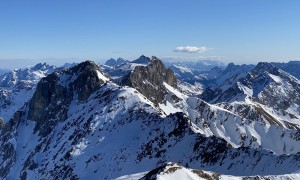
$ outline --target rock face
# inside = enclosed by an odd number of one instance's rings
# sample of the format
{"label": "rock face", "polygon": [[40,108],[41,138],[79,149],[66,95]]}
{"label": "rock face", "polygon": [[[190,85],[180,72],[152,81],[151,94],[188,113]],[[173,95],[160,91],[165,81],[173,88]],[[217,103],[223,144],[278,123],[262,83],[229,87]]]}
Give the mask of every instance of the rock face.
{"label": "rock face", "polygon": [[[28,119],[32,120],[37,122],[36,131],[38,128],[43,136],[47,135],[56,124],[57,123],[50,120],[58,117],[62,120],[66,118],[68,109],[66,109],[67,107],[73,99],[73,96],[76,94],[79,102],[86,101],[92,93],[100,87],[105,81],[97,76],[100,71],[97,65],[90,61],[86,61],[67,70],[59,71],[55,72],[44,78],[38,83],[36,90],[32,98],[29,103],[29,108]],[[58,79],[61,74],[64,74],[63,78]]]}
{"label": "rock face", "polygon": [[150,62],[152,62],[147,66],[138,66],[123,79],[120,84],[129,86],[135,88],[150,100],[156,104],[160,103],[164,100],[166,93],[167,95],[167,91],[163,83],[164,82],[165,82],[171,86],[173,87],[177,87],[177,83],[176,78],[172,70],[165,67],[161,60],[153,56]]}
{"label": "rock face", "polygon": [[40,79],[46,76],[58,68],[57,67],[39,63],[35,66],[30,68],[22,69],[17,69],[6,73],[0,76],[0,118],[2,118],[4,122],[8,122],[12,118],[13,114],[17,111],[23,106],[25,102],[29,101],[33,94],[35,90],[36,86]]}
{"label": "rock face", "polygon": [[95,92],[102,84],[104,84],[107,79],[106,80],[105,76],[103,80],[100,76],[99,78],[99,73],[101,73],[99,67],[94,63],[90,61],[86,61],[70,69],[73,75],[74,73],[78,75],[77,79],[70,84],[71,87],[73,87],[72,91],[78,93],[78,99],[79,101],[83,101],[87,100],[91,93]]}

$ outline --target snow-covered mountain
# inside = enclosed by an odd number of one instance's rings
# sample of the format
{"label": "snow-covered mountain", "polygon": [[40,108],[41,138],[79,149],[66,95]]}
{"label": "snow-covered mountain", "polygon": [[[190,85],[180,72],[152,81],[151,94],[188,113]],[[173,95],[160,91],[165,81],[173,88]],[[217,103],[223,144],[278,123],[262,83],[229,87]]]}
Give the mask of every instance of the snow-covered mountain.
{"label": "snow-covered mountain", "polygon": [[209,70],[197,70],[188,68],[183,66],[175,65],[174,64],[168,67],[173,70],[178,80],[192,84],[199,83],[206,84],[210,81],[220,76],[220,75],[223,71],[224,70],[223,67],[217,67],[217,66]]}
{"label": "snow-covered mountain", "polygon": [[[239,140],[237,142],[241,143],[243,146],[248,145],[255,147],[261,147],[272,150],[274,152],[281,154],[286,153],[290,154],[299,152],[299,138],[300,118],[299,105],[300,81],[294,77],[269,63],[259,63],[255,68],[248,73],[243,75],[239,78],[230,78],[214,88],[207,89],[201,94],[200,98],[215,104],[216,107],[220,107],[227,110],[231,113],[238,115],[240,120],[235,122],[236,130],[231,132],[240,132],[240,137],[238,137],[238,134],[234,133]],[[217,118],[219,123],[222,125],[224,120],[228,119],[228,114],[225,118]],[[218,125],[213,125],[216,129],[215,135],[219,133]],[[231,135],[229,142],[233,140]],[[229,127],[224,130],[229,130]],[[247,128],[241,131],[241,129]]]}
{"label": "snow-covered mountain", "polygon": [[244,65],[246,64],[240,65],[236,65],[233,63],[229,63],[225,69],[220,73],[218,75],[211,83],[210,81],[210,87],[218,86],[222,84],[233,84],[239,79],[246,76],[255,66],[253,65]]}
{"label": "snow-covered mountain", "polygon": [[[217,61],[212,61],[206,60],[208,61],[184,62],[165,62],[167,68],[170,68],[175,73],[176,77],[180,82],[182,84],[189,86],[201,87],[205,87],[212,81],[219,77],[224,70],[225,64],[221,62]],[[137,59],[132,61],[127,61],[123,63],[119,64],[116,63],[116,60],[112,59],[106,61],[105,65],[100,65],[101,69],[104,73],[109,74],[115,82],[121,81],[120,79],[131,71],[135,69],[136,66],[146,66],[151,64],[151,59],[143,55]]]}
{"label": "snow-covered mountain", "polygon": [[252,71],[243,77],[235,79],[234,78],[224,81],[224,83],[214,88],[210,88],[204,91],[204,92],[201,96],[201,98],[212,103],[233,102],[237,101],[241,101],[250,103],[258,103],[264,106],[274,109],[274,114],[279,114],[283,116],[282,118],[295,123],[299,122],[299,113],[298,108],[300,103],[299,99],[300,87],[300,81],[296,78],[289,74],[281,70],[269,63],[259,63]]}
{"label": "snow-covered mountain", "polygon": [[192,96],[196,96],[201,94],[203,90],[203,85],[200,83],[195,82],[193,86],[192,84],[182,81],[179,81],[178,79],[177,83],[177,87],[179,91],[186,95]]}
{"label": "snow-covered mountain", "polygon": [[290,61],[286,63],[279,63],[273,62],[272,64],[277,67],[281,69],[286,72],[287,72],[292,75],[299,79],[300,79],[300,70],[299,72],[300,66],[300,61]]}
{"label": "snow-covered mountain", "polygon": [[226,64],[222,62],[214,60],[208,60],[190,61],[183,61],[175,62],[170,60],[166,60],[165,62],[164,60],[164,64],[168,67],[173,65],[187,68],[192,70],[199,71],[208,71],[215,67],[224,68],[226,67]]}
{"label": "snow-covered mountain", "polygon": [[127,179],[136,180],[140,179],[145,180],[151,179],[166,180],[182,179],[195,180],[201,180],[205,179],[212,180],[216,179],[221,180],[229,180],[227,179],[234,180],[256,179],[267,179],[271,180],[282,179],[298,179],[300,178],[299,174],[282,175],[260,176],[239,176],[223,175],[215,172],[205,171],[197,169],[193,169],[184,167],[176,163],[166,163],[166,164],[156,168],[148,172],[144,172],[135,174],[127,175],[116,178],[115,180],[123,180]]}
{"label": "snow-covered mountain", "polygon": [[159,104],[160,107],[165,113],[184,112],[198,128],[201,133],[207,137],[214,136],[224,139],[234,147],[245,147],[262,148],[270,150],[277,154],[296,153],[300,151],[299,140],[299,122],[288,122],[284,120],[272,118],[260,105],[256,104],[239,103],[237,102],[230,104],[222,103],[214,105],[207,103],[199,98],[186,96],[175,89],[165,84],[169,92],[164,103]]}
{"label": "snow-covered mountain", "polygon": [[[59,69],[40,79],[27,103],[20,107],[3,126],[0,136],[0,178],[12,179],[122,179],[145,178],[167,179],[236,178],[287,178],[298,179],[300,167],[300,138],[297,108],[297,97],[299,80],[287,73],[268,63],[260,63],[255,68],[231,65],[222,73],[233,80],[229,86],[226,79],[210,89],[220,101],[208,96],[207,102],[199,98],[196,86],[177,80],[174,72],[168,68],[156,57],[149,58],[141,56],[138,60],[126,63],[115,68],[97,65],[89,60],[69,68]],[[236,86],[240,87],[239,91],[223,95]],[[244,67],[249,72],[240,76],[236,76]],[[117,79],[113,72],[120,72]],[[220,94],[218,89],[223,90]],[[207,94],[206,89],[203,94]]]}
{"label": "snow-covered mountain", "polygon": [[39,81],[42,78],[53,72],[56,68],[55,66],[51,66],[46,64],[42,64],[40,63],[31,68],[21,69],[17,69],[6,73],[0,76],[0,118],[5,122],[7,122],[17,110],[23,106],[25,102],[27,102],[32,96],[35,90],[36,85]]}

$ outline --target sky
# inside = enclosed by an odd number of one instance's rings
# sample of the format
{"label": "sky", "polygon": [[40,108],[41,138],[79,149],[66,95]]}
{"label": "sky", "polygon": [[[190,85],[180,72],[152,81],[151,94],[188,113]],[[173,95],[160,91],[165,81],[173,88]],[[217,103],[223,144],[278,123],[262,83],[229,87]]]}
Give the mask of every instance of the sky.
{"label": "sky", "polygon": [[61,64],[65,62],[86,60],[103,61],[107,59],[121,57],[131,60],[138,58],[142,54],[175,61],[211,59],[240,64],[247,63],[256,63],[260,61],[278,61],[285,62],[291,60],[300,60],[300,1],[296,0],[180,0],[87,0],[28,0],[24,1],[10,0],[0,0],[0,68],[30,65],[37,62],[44,61],[54,64]]}

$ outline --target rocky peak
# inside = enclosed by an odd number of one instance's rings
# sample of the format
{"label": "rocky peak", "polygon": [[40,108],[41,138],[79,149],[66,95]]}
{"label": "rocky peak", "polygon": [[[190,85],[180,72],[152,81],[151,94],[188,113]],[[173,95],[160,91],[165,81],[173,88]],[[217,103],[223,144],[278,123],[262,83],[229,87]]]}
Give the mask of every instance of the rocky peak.
{"label": "rocky peak", "polygon": [[224,71],[224,72],[228,72],[233,71],[237,69],[238,65],[236,65],[233,63],[229,63]]}
{"label": "rocky peak", "polygon": [[106,61],[105,64],[105,65],[114,67],[115,66],[119,66],[127,62],[122,58],[120,57],[116,60],[112,58]]}
{"label": "rocky peak", "polygon": [[66,63],[60,67],[61,69],[68,68],[75,66],[77,64],[74,62],[72,63]]}
{"label": "rocky peak", "polygon": [[176,88],[177,86],[177,81],[173,71],[170,69],[165,67],[165,66],[161,60],[154,56],[153,56],[151,60],[151,64],[149,65],[150,69],[152,67],[158,71],[158,72],[162,72],[162,74],[161,74],[164,81],[171,86]]}
{"label": "rocky peak", "polygon": [[[28,119],[33,120],[37,122],[36,130],[40,130],[42,135],[47,135],[50,130],[51,132],[51,127],[55,125],[57,120],[66,119],[67,113],[67,108],[69,103],[75,98],[80,102],[87,100],[91,94],[97,90],[107,80],[105,76],[101,74],[99,67],[93,62],[89,61],[85,61],[71,68],[60,71],[55,72],[42,79],[38,84],[35,92],[32,98],[29,103]],[[48,121],[52,119],[56,119],[56,121]]]}
{"label": "rocky peak", "polygon": [[133,61],[132,62],[132,63],[143,64],[150,64],[151,63],[151,59],[150,58],[143,55],[142,54],[139,58]]}
{"label": "rocky peak", "polygon": [[239,80],[242,84],[251,89],[253,89],[253,93],[252,95],[253,97],[257,97],[259,93],[263,91],[271,82],[274,82],[274,80],[269,74],[275,75],[276,76],[280,76],[281,73],[279,69],[270,63],[264,62],[259,62],[255,67],[246,77],[242,78]]}
{"label": "rocky peak", "polygon": [[263,74],[266,72],[268,72],[272,74],[277,75],[279,74],[279,69],[270,63],[264,62],[259,62],[256,66],[252,71],[253,74],[254,72],[254,75],[258,75]]}
{"label": "rocky peak", "polygon": [[117,64],[120,65],[126,62],[123,58],[119,57],[117,60]]}
{"label": "rocky peak", "polygon": [[247,65],[245,64],[241,65],[237,65],[233,63],[229,63],[225,69],[224,70],[222,74],[222,75],[225,74],[223,75],[228,74],[234,72],[243,72],[247,71],[247,72],[251,71],[254,67],[254,65]]}
{"label": "rocky peak", "polygon": [[105,62],[105,65],[112,66],[116,66],[117,65],[117,61],[115,59],[111,58]]}
{"label": "rocky peak", "polygon": [[78,93],[78,99],[79,101],[83,101],[87,100],[91,93],[92,93],[108,80],[101,72],[99,68],[94,62],[90,61],[85,61],[70,69],[73,74],[77,74],[78,76],[71,84],[75,92],[77,91]]}
{"label": "rocky peak", "polygon": [[39,63],[37,64],[31,69],[36,70],[45,70],[51,66],[45,63]]}
{"label": "rocky peak", "polygon": [[137,90],[145,96],[150,100],[156,104],[161,103],[164,99],[164,98],[167,93],[167,91],[163,83],[165,82],[170,85],[174,87],[177,87],[177,81],[175,76],[172,70],[168,68],[166,68],[162,62],[162,61],[155,57],[151,57],[151,61],[150,58],[142,58],[144,59],[148,59],[150,60],[150,64],[147,66],[138,66],[132,71],[121,81],[121,85],[127,85],[137,89]]}

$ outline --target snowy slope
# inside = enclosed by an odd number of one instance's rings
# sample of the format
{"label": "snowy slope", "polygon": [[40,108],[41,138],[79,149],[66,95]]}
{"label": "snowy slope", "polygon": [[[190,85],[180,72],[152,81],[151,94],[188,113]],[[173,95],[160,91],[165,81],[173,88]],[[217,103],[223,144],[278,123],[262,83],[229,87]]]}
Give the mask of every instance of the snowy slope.
{"label": "snowy slope", "polygon": [[[56,71],[42,78],[36,86],[32,96],[26,104],[18,109],[6,124],[0,133],[0,178],[13,179],[128,179],[136,179],[147,175],[154,176],[158,179],[198,179],[217,176],[222,179],[240,179],[255,176],[262,178],[290,178],[295,179],[299,178],[300,162],[300,142],[299,123],[295,117],[284,118],[291,115],[281,113],[282,105],[288,108],[283,110],[297,116],[297,97],[290,98],[291,92],[296,93],[298,85],[297,79],[280,70],[264,66],[255,70],[250,74],[238,79],[235,83],[245,98],[240,101],[221,102],[214,104],[207,103],[195,96],[193,86],[187,83],[179,82],[177,87],[176,80],[157,58],[152,58],[150,64],[140,64],[129,70],[132,76],[129,83],[132,87],[116,84],[107,77],[95,63],[89,61],[83,62],[70,68]],[[269,96],[290,100],[289,103],[274,102],[270,100]],[[164,97],[162,101],[154,101],[151,90]],[[162,166],[158,174],[155,168]],[[173,161],[178,164],[166,164]]]}
{"label": "snowy slope", "polygon": [[198,131],[208,137],[211,136],[216,136],[224,139],[234,147],[245,147],[262,148],[270,150],[278,154],[291,154],[300,152],[300,145],[299,140],[300,140],[298,124],[286,123],[283,121],[270,119],[263,110],[263,109],[259,104],[239,103],[227,103],[212,105],[196,97],[190,97],[181,93],[174,88],[165,83],[166,88],[168,89],[169,93],[166,97],[166,102],[159,105],[159,106],[167,115],[176,112],[184,112],[198,128]]}
{"label": "snowy slope", "polygon": [[17,69],[6,73],[0,76],[0,118],[2,118],[6,123],[20,107],[31,98],[34,92],[36,84],[38,83],[40,79],[53,72],[56,68],[56,67],[41,63],[31,68],[23,69]]}
{"label": "snowy slope", "polygon": [[234,103],[241,102],[245,103],[251,106],[258,107],[257,112],[259,111],[269,117],[268,119],[278,122],[285,127],[297,125],[293,128],[299,127],[300,119],[299,115],[300,95],[300,81],[291,75],[277,68],[269,63],[259,63],[253,70],[244,77],[238,79],[234,82],[229,84],[225,82],[221,85],[212,89],[206,89],[200,97],[201,98],[211,103]]}
{"label": "snowy slope", "polygon": [[175,163],[167,163],[167,164],[159,167],[147,173],[146,172],[123,176],[115,179],[117,180],[134,179],[149,179],[170,180],[178,179],[187,180],[199,180],[210,179],[229,180],[233,180],[254,179],[285,179],[296,180],[300,178],[300,174],[278,175],[279,176],[274,175],[268,176],[235,176],[225,175],[213,172],[187,168],[179,165]]}
{"label": "snowy slope", "polygon": [[[280,85],[284,85],[285,82],[293,81],[297,82],[296,79],[291,79],[289,75],[283,72],[279,72],[286,79],[282,79],[270,73],[278,74],[278,69],[270,69],[267,64],[262,63],[253,70],[253,66],[247,65],[238,66],[229,64],[224,73],[228,75],[229,79],[237,86],[240,93],[233,97],[232,103],[223,103],[212,105],[198,98],[194,97],[197,93],[195,87],[185,82],[178,81],[177,88],[171,86],[164,81],[164,85],[168,92],[165,97],[165,100],[159,103],[159,108],[167,115],[177,112],[183,112],[198,126],[199,132],[207,136],[216,136],[224,139],[234,147],[245,147],[262,148],[273,151],[277,154],[290,154],[300,152],[299,137],[299,121],[295,120],[298,105],[287,110],[296,114],[295,116],[290,116],[286,113],[289,118],[285,118],[283,114],[279,117],[274,108],[269,108],[265,105],[253,100],[253,91],[267,85],[271,80]],[[256,77],[249,77],[253,79],[248,80],[249,76],[246,70],[252,70],[252,74],[256,73]],[[275,91],[275,93],[269,96],[274,97],[282,95]],[[140,91],[147,97],[148,91]],[[245,86],[251,82],[255,90],[250,86]],[[286,87],[280,88],[288,91],[287,84]],[[144,78],[139,80],[144,82]]]}
{"label": "snowy slope", "polygon": [[225,68],[216,66],[217,67],[212,67],[211,69],[205,70],[198,69],[194,67],[189,67],[173,64],[169,66],[168,67],[173,70],[175,74],[177,79],[183,82],[189,83],[193,85],[199,84],[199,83],[203,85],[201,86],[208,86],[213,82],[214,82],[216,78],[220,76],[224,70],[224,69]]}
{"label": "snowy slope", "polygon": [[201,94],[203,90],[203,85],[199,83],[196,83],[193,85],[183,81],[178,81],[177,84],[179,91],[183,93],[184,94],[192,96],[195,96]]}
{"label": "snowy slope", "polygon": [[[111,82],[101,73],[99,68],[93,62],[84,62],[72,68],[53,73],[40,81],[34,94],[28,105],[24,106],[5,126],[1,133],[0,144],[0,174],[1,178],[14,179],[24,178],[31,179],[53,179],[68,178],[91,179],[111,179],[130,174],[134,174],[148,171],[168,162],[176,162],[183,166],[237,176],[264,175],[273,175],[294,173],[300,170],[300,154],[286,155],[276,155],[267,150],[244,147],[234,148],[223,139],[212,136],[207,137],[195,122],[182,113],[175,113],[167,115],[144,96],[134,89],[129,87],[117,85]],[[189,100],[188,96],[182,94],[164,82],[168,90],[180,98]],[[188,106],[197,107],[198,103],[191,101]],[[43,94],[45,88],[52,87],[48,93]],[[244,169],[244,171],[236,171],[236,169]],[[215,108],[224,111],[220,108],[213,106]],[[191,112],[188,116],[193,117]],[[188,171],[183,171],[182,175]]]}
{"label": "snowy slope", "polygon": [[179,61],[179,62],[172,60],[174,61],[169,60],[171,61],[164,61],[164,65],[165,63],[167,67],[169,67],[173,65],[187,68],[192,70],[203,71],[208,71],[216,67],[224,68],[227,65],[224,63],[219,61],[209,60],[190,61],[184,60],[186,61]]}
{"label": "snowy slope", "polygon": [[239,79],[246,76],[255,66],[253,65],[236,65],[233,63],[229,63],[222,73],[216,78],[215,82],[215,86],[219,86],[219,85],[224,84],[225,81],[228,84],[232,84],[236,82]]}
{"label": "snowy slope", "polygon": [[[31,120],[22,120],[16,130],[16,137],[11,137],[6,146],[11,142],[15,142],[13,146],[16,150],[15,161],[7,176],[14,179],[21,176],[31,179],[41,178],[50,179],[60,177],[76,177],[80,179],[92,179],[115,178],[123,175],[144,172],[166,161],[172,161],[190,164],[192,167],[199,168],[205,165],[207,169],[218,167],[220,172],[235,173],[235,168],[249,166],[259,159],[265,169],[262,173],[260,168],[253,167],[243,173],[247,174],[272,173],[286,173],[293,172],[300,167],[292,156],[284,162],[293,165],[287,170],[287,164],[278,165],[278,170],[274,172],[273,167],[269,167],[269,161],[278,162],[276,156],[268,153],[259,154],[253,152],[253,159],[241,164],[241,159],[248,158],[245,152],[226,150],[226,143],[216,139],[207,139],[200,136],[192,130],[175,115],[167,118],[158,117],[150,102],[145,101],[142,96],[130,89],[114,87],[108,84],[103,86],[99,91],[95,92],[86,104],[71,103],[67,119],[56,125],[49,135],[42,137],[35,130],[36,125]],[[235,157],[238,152],[242,154],[237,161],[226,161],[225,157]],[[212,154],[217,155],[219,152],[221,157],[216,161],[210,158]],[[288,157],[280,157],[281,162]],[[220,162],[225,164],[219,167]],[[8,164],[7,159],[3,164]]]}

